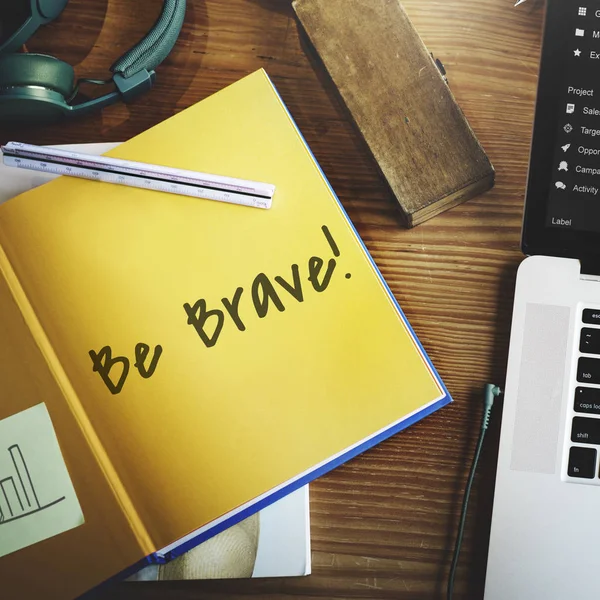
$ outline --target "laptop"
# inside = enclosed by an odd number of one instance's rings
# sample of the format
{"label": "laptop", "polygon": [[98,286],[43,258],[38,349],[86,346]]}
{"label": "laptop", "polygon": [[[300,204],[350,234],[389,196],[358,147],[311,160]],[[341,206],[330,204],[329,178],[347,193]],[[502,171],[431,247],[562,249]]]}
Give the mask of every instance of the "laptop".
{"label": "laptop", "polygon": [[600,598],[600,0],[548,0],[522,233],[522,248],[526,257],[519,267],[515,295],[484,600],[575,600]]}

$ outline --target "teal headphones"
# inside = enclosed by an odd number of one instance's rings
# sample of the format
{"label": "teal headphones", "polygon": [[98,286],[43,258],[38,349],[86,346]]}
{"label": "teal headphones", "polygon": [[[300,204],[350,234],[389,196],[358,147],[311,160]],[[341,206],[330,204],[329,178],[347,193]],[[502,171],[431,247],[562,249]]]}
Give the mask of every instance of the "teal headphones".
{"label": "teal headphones", "polygon": [[127,102],[152,87],[155,77],[155,68],[169,55],[180,33],[186,11],[186,0],[165,0],[161,14],[149,33],[110,67],[113,76],[109,82],[82,80],[94,83],[114,83],[114,90],[100,97],[76,104],[70,104],[78,90],[73,69],[70,65],[49,55],[16,52],[36,31],[40,26],[53,20],[62,12],[69,0],[9,0],[14,7],[0,12],[0,25],[4,19],[4,12],[12,13],[6,17],[10,29],[0,37],[0,122],[16,122],[47,123],[66,117],[82,115],[115,103],[120,100]]}

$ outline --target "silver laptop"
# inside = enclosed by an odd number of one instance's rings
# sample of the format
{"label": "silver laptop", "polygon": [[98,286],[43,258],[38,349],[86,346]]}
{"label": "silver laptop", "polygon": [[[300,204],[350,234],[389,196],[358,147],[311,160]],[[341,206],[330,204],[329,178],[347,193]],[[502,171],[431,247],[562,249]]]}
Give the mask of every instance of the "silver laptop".
{"label": "silver laptop", "polygon": [[600,0],[548,0],[521,247],[526,255],[517,277],[485,590],[485,600],[579,600],[600,598]]}

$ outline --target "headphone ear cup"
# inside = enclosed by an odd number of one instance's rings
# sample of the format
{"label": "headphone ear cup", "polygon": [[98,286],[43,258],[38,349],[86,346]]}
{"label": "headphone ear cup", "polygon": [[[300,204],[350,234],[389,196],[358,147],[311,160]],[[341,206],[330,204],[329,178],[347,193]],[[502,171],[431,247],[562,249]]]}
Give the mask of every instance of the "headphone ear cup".
{"label": "headphone ear cup", "polygon": [[73,94],[75,77],[73,68],[63,61],[48,55],[28,53],[12,54],[0,57],[0,89],[5,88],[31,87],[48,89],[61,94],[66,100]]}

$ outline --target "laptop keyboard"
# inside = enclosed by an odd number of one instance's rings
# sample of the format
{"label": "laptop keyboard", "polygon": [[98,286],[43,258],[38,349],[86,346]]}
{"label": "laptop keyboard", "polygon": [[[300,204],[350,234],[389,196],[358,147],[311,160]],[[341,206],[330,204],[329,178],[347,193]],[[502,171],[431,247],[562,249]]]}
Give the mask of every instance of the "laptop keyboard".
{"label": "laptop keyboard", "polygon": [[600,310],[592,309],[584,309],[582,313],[582,323],[579,341],[579,349],[580,355],[577,364],[576,380],[578,384],[574,393],[573,412],[570,441],[579,445],[570,447],[567,473],[568,477],[583,479],[595,479],[600,483],[600,473],[597,465],[598,451],[600,447],[600,387],[590,387],[600,385]]}

